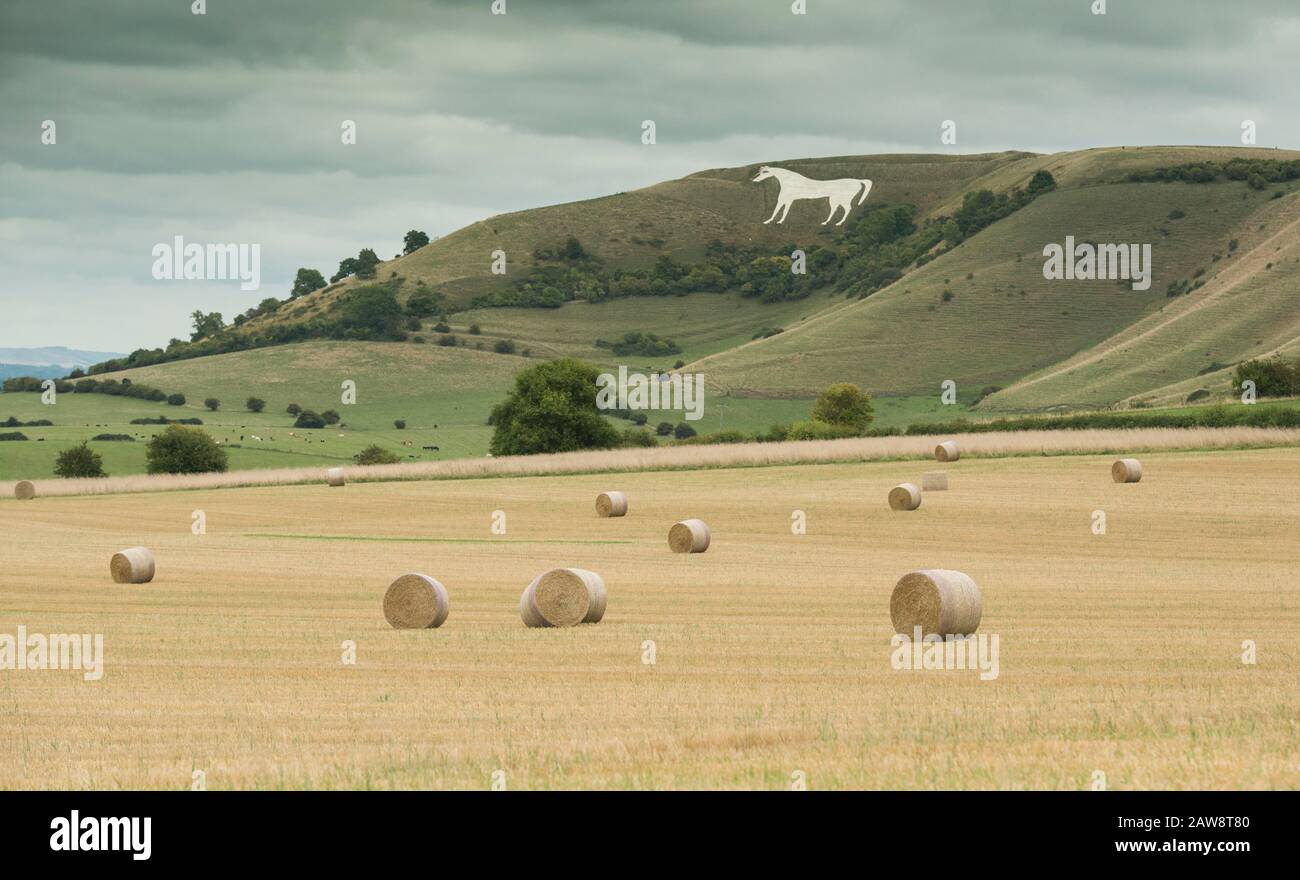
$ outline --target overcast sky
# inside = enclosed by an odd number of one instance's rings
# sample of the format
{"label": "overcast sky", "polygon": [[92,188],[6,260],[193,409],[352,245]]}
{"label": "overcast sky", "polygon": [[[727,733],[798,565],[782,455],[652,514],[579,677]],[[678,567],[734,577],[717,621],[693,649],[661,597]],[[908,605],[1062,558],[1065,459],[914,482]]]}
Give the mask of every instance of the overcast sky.
{"label": "overcast sky", "polygon": [[[389,259],[413,226],[436,236],[493,214],[626,190],[709,168],[809,156],[883,152],[1053,151],[1113,144],[1238,144],[1243,119],[1257,122],[1259,145],[1300,147],[1300,1],[1108,0],[1106,15],[1093,15],[1092,0],[809,0],[806,15],[792,15],[790,0],[507,0],[507,15],[491,15],[491,0],[208,0],[206,15],[193,15],[189,0],[4,0],[0,4],[0,348],[53,345],[125,351],[189,337],[189,312],[219,310],[228,318],[269,296],[284,298],[299,265],[332,274],[341,258],[368,246]],[[179,234],[195,242],[259,243],[262,251],[262,288],[244,293],[237,282],[155,282],[151,249]],[[939,143],[944,119],[957,121],[957,146]],[[640,143],[644,119],[657,122],[657,145]],[[342,121],[356,121],[357,144],[340,143]],[[42,121],[57,123],[57,144],[41,144]]]}

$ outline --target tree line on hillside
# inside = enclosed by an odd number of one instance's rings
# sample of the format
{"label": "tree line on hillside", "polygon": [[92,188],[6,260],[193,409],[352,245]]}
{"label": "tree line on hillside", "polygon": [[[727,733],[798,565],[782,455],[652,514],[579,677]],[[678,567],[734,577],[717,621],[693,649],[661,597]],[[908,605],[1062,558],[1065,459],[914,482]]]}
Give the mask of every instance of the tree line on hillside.
{"label": "tree line on hillside", "polygon": [[916,205],[871,204],[852,218],[838,243],[806,246],[804,272],[794,272],[791,254],[798,248],[793,242],[776,251],[713,241],[706,246],[702,261],[687,264],[663,253],[652,267],[608,269],[572,235],[563,246],[533,251],[536,264],[504,290],[477,296],[472,307],[524,307],[557,308],[569,301],[599,302],[634,296],[684,296],[692,293],[737,291],[741,296],[769,303],[801,299],[824,287],[863,298],[901,278],[910,266],[921,265],[1024,206],[1057,184],[1049,171],[1039,169],[1025,187],[998,194],[986,189],[967,193],[954,215],[928,218],[918,226]]}
{"label": "tree line on hillside", "polygon": [[1271,183],[1281,183],[1300,179],[1300,160],[1288,160],[1235,158],[1227,161],[1208,161],[1130,171],[1126,177],[1128,182],[1180,182],[1192,184],[1212,183],[1224,179],[1234,181],[1245,181],[1252,189],[1263,190]]}

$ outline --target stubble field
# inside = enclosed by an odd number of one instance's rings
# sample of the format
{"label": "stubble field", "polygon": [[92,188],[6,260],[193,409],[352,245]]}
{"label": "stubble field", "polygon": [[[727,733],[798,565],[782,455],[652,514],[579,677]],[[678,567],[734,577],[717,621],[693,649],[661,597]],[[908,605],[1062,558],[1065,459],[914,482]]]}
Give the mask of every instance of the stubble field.
{"label": "stubble field", "polygon": [[[969,459],[945,466],[913,461],[315,486],[284,486],[0,501],[0,633],[103,633],[105,675],[90,683],[77,671],[0,670],[0,788],[189,788],[198,769],[210,789],[243,788],[555,788],[788,788],[799,778],[810,788],[1091,788],[1102,777],[1109,788],[1300,787],[1300,448],[1145,454],[1141,483],[1112,484],[1107,455]],[[1000,637],[999,676],[986,682],[973,670],[898,671],[891,667],[889,593],[901,574],[920,567],[956,568],[973,576],[985,596],[981,632]],[[565,630],[527,630],[518,617],[518,595],[534,575],[555,566],[587,567],[603,574],[611,597],[604,622]],[[380,608],[386,584],[408,570],[438,577],[451,592],[451,618],[438,630],[392,631]],[[927,493],[918,512],[891,512],[884,500],[891,485],[940,468],[950,473],[952,491]],[[107,570],[111,553],[140,543],[153,549],[159,567],[151,585],[113,585]],[[668,553],[667,527],[692,515],[711,525],[714,545],[702,556]],[[597,519],[593,498],[608,487],[628,492],[632,509],[625,519]],[[791,534],[792,511],[806,512],[807,534]],[[191,534],[194,511],[205,513],[207,534]],[[493,535],[493,511],[505,512],[506,535]],[[1096,510],[1106,512],[1106,535],[1092,533]],[[1258,662],[1242,663],[1244,641],[1254,641]],[[345,641],[355,642],[356,665],[343,663]]]}

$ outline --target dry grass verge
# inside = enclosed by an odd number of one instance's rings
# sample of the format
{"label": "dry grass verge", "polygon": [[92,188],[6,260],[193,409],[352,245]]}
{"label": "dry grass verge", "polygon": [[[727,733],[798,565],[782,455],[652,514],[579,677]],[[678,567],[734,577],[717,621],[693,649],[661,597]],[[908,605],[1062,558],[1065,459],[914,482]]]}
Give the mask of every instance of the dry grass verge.
{"label": "dry grass verge", "polygon": [[[372,482],[614,472],[636,472],[844,462],[932,459],[938,437],[921,435],[813,441],[675,446],[413,463],[349,468],[348,478],[356,482]],[[1234,449],[1300,446],[1300,429],[1234,427],[1230,428],[1163,428],[996,432],[959,435],[962,457],[995,457],[1110,453],[1162,450]],[[38,496],[90,495],[315,483],[321,479],[318,466],[190,475],[138,475],[97,479],[41,480],[34,485]],[[0,500],[13,497],[14,483],[0,483]]]}

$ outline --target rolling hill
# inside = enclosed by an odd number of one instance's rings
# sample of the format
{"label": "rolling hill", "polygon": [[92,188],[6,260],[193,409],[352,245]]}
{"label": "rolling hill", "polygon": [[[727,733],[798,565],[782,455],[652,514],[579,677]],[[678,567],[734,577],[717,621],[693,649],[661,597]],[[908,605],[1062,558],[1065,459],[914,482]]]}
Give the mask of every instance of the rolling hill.
{"label": "rolling hill", "polygon": [[[683,350],[679,357],[639,359],[637,365],[665,369],[679,359],[706,375],[713,391],[736,397],[807,398],[834,381],[855,381],[879,396],[928,396],[947,378],[957,382],[962,400],[973,401],[989,385],[1005,389],[981,402],[982,409],[1002,411],[1103,407],[1138,402],[1177,402],[1197,388],[1226,392],[1229,366],[1241,360],[1300,347],[1300,317],[1294,280],[1300,236],[1295,180],[1259,189],[1225,178],[1212,183],[1130,182],[1131,174],[1198,163],[1261,159],[1295,161],[1300,153],[1252,147],[1097,148],[1048,156],[1013,152],[967,156],[865,156],[771,162],[815,178],[866,177],[875,181],[867,206],[914,204],[919,223],[951,217],[973,190],[1012,191],[1043,169],[1055,176],[1056,188],[863,300],[845,298],[830,285],[807,299],[769,303],[725,293],[625,298],[602,303],[571,302],[558,309],[468,308],[474,298],[535,267],[534,253],[574,236],[610,270],[646,268],[665,254],[687,263],[701,259],[708,241],[781,253],[796,247],[846,246],[848,227],[822,226],[826,202],[798,201],[784,225],[762,223],[775,205],[776,187],[750,182],[760,164],[706,171],[629,193],[488,218],[378,267],[377,279],[400,279],[399,300],[419,288],[443,292],[453,332],[477,323],[488,340],[504,337],[522,342],[537,356],[573,355],[612,363],[595,342],[640,329],[672,337]],[[1051,281],[1042,277],[1043,247],[1071,235],[1078,241],[1152,244],[1154,269],[1149,291],[1110,281]],[[366,282],[351,278],[245,325],[251,331],[326,313],[331,302]],[[507,254],[508,276],[491,275],[491,253],[499,249]],[[1198,285],[1183,296],[1167,296],[1170,284]],[[769,327],[786,331],[756,340]]]}
{"label": "rolling hill", "polygon": [[[763,224],[776,205],[777,185],[751,182],[761,164],[706,171],[631,192],[491,217],[380,265],[371,281],[352,277],[255,315],[215,336],[245,350],[166,362],[107,374],[188,396],[188,405],[222,434],[265,427],[257,448],[232,449],[234,457],[287,465],[286,456],[337,461],[369,441],[397,447],[419,433],[415,449],[438,444],[440,457],[483,454],[489,434],[486,417],[520,369],[539,359],[574,355],[607,367],[702,372],[711,392],[701,433],[727,428],[755,431],[808,416],[811,398],[832,382],[853,381],[876,396],[878,426],[1004,413],[1182,404],[1193,391],[1210,402],[1228,400],[1234,363],[1271,354],[1300,355],[1300,180],[1283,176],[1267,182],[1223,170],[1229,162],[1298,162],[1300,152],[1218,147],[1120,147],[1046,155],[1016,152],[964,156],[890,155],[772,161],[812,178],[873,179],[870,197],[843,226],[823,226],[826,201],[797,201],[784,224]],[[574,299],[552,308],[495,307],[490,297],[554,268],[599,274],[603,285],[631,272],[649,276],[668,261],[686,272],[721,260],[740,267],[726,284]],[[404,341],[315,339],[275,345],[278,331],[322,325],[359,289],[378,283],[405,305],[417,291],[438,294],[440,314],[405,319]],[[1045,244],[1077,242],[1151,244],[1153,269],[1150,289],[1137,290],[1126,280],[1048,280],[1043,271]],[[150,410],[175,414],[168,406],[78,394],[42,434],[54,441],[83,439]],[[349,377],[359,383],[358,404],[344,408],[345,437],[321,436],[315,446],[288,436],[284,407],[292,401],[322,409],[338,402],[339,383]],[[812,254],[804,286],[778,296],[741,281],[749,261],[787,264],[795,247]],[[1010,205],[955,239],[948,231],[982,189]],[[642,331],[673,340],[672,353],[615,355],[609,342]],[[48,415],[29,395],[4,395],[0,404],[22,420]],[[899,272],[869,275],[855,265],[910,248]],[[872,230],[901,210],[908,229],[877,242]],[[267,413],[226,415],[250,395],[268,400]],[[118,470],[138,468],[143,452],[113,447]],[[582,244],[582,260],[566,263],[553,256],[571,237]],[[958,405],[945,407],[938,398],[944,380],[957,383]],[[1217,167],[1190,183],[1169,170]],[[1039,171],[1049,173],[1055,185],[1023,193]],[[203,414],[201,401],[210,395],[226,402],[218,414]],[[507,275],[492,274],[493,251],[506,253]],[[55,448],[22,453],[45,468]],[[651,414],[651,421],[677,421],[681,414]],[[394,430],[395,419],[408,420],[412,432]],[[11,454],[5,472],[26,467]]]}

